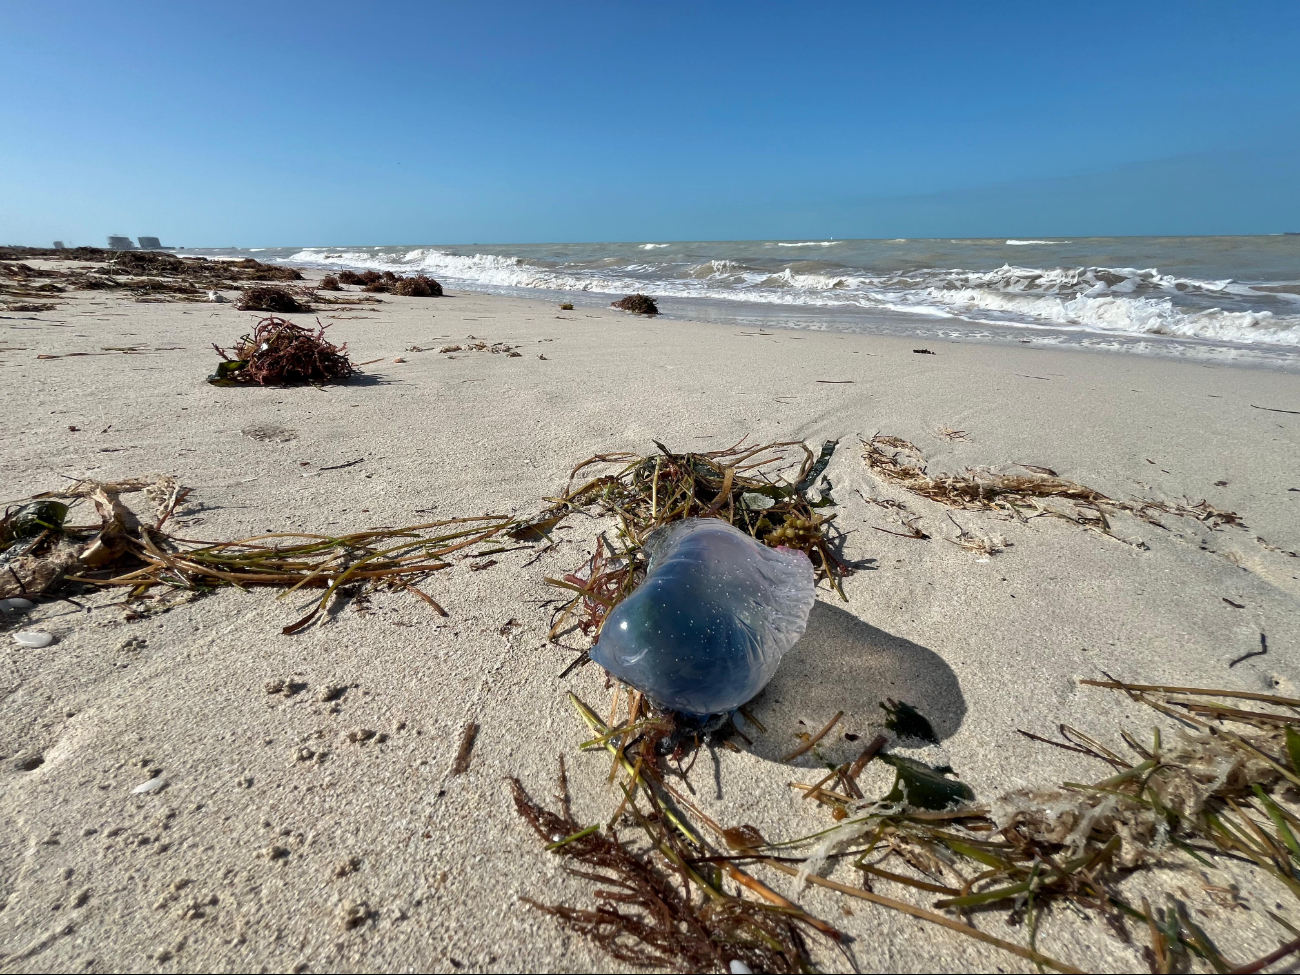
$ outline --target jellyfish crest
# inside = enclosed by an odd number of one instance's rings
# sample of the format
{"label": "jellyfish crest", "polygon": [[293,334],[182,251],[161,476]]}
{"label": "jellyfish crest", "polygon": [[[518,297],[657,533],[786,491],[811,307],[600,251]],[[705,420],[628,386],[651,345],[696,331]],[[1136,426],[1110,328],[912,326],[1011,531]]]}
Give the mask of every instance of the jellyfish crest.
{"label": "jellyfish crest", "polygon": [[645,581],[610,613],[590,654],[592,659],[663,706],[698,716],[732,710],[756,695],[773,676],[783,654],[802,636],[815,598],[814,570],[807,556],[795,550],[770,548],[721,520],[692,517],[657,530],[647,541],[648,569]]}

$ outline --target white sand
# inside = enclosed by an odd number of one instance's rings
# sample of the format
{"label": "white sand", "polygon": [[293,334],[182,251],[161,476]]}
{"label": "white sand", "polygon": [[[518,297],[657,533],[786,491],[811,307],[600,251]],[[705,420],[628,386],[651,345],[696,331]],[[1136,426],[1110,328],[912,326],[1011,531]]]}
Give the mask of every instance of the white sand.
{"label": "white sand", "polygon": [[[808,630],[754,709],[768,728],[749,754],[702,755],[691,777],[703,806],[722,823],[752,822],[771,839],[807,833],[830,822],[785,785],[812,775],[780,763],[799,731],[845,710],[844,731],[869,735],[885,696],[912,702],[945,738],[937,750],[984,799],[1021,785],[1104,775],[1096,763],[1025,740],[1017,728],[1051,736],[1062,721],[1112,741],[1121,724],[1145,735],[1150,716],[1075,679],[1107,671],[1126,679],[1297,693],[1300,660],[1300,538],[1300,416],[1251,408],[1300,409],[1300,379],[1294,374],[1076,351],[929,342],[933,357],[898,339],[639,320],[597,306],[559,313],[550,302],[460,294],[320,315],[365,367],[366,381],[330,389],[217,389],[202,382],[215,363],[211,342],[229,343],[259,317],[226,305],[145,303],[79,292],[54,313],[0,313],[0,499],[16,499],[75,478],[170,472],[195,490],[179,524],[191,538],[233,538],[271,530],[339,530],[466,514],[530,512],[563,486],[569,467],[599,450],[716,449],[740,440],[841,439],[830,473],[850,556],[875,562],[847,581],[848,604],[823,591]],[[58,635],[49,648],[0,647],[0,966],[8,970],[610,970],[612,961],[517,898],[586,902],[586,885],[567,878],[513,812],[502,777],[513,775],[549,803],[558,753],[567,754],[578,819],[594,823],[615,806],[605,757],[576,755],[584,731],[564,699],[569,687],[601,710],[610,700],[596,666],[557,680],[573,653],[547,644],[546,576],[576,568],[590,550],[596,525],[577,517],[555,555],[505,554],[491,570],[441,572],[425,587],[451,614],[443,620],[408,594],[385,594],[292,637],[280,633],[310,601],[228,590],[130,624],[121,609],[45,603],[26,622]],[[1242,514],[1250,530],[1211,531],[1171,518],[1168,532],[1121,516],[1116,528],[1146,552],[1048,518],[1021,524],[959,512],[957,522],[1013,543],[990,559],[960,549],[942,508],[913,498],[930,542],[883,534],[899,524],[861,496],[896,496],[865,470],[858,440],[879,431],[916,441],[937,470],[1018,462],[1042,465],[1117,497],[1208,500]],[[864,971],[1033,970],[1027,963],[896,913],[763,878],[851,934]],[[1201,889],[1223,872],[1183,870],[1174,881],[1231,958],[1250,958],[1278,944],[1271,890],[1243,890],[1248,909],[1224,911]],[[1044,922],[1039,948],[1093,971],[1146,969],[1135,947],[1060,912]],[[518,345],[523,356],[425,352],[469,335]],[[483,725],[468,774],[449,776],[461,728],[471,718]],[[37,360],[136,344],[155,353]],[[1263,630],[1271,652],[1228,669],[1229,661],[1257,647]],[[277,678],[307,685],[291,698],[264,690]],[[1002,937],[1023,938],[992,913],[978,923]],[[145,795],[131,790],[160,773],[168,787]],[[252,427],[283,427],[282,440],[247,437]],[[387,741],[350,742],[358,727],[387,734]],[[864,782],[883,791],[889,779],[872,765]],[[967,431],[966,443],[938,437],[940,425]],[[336,703],[318,700],[330,684],[349,688]],[[304,745],[328,757],[299,762]],[[372,916],[349,929],[348,911]]]}

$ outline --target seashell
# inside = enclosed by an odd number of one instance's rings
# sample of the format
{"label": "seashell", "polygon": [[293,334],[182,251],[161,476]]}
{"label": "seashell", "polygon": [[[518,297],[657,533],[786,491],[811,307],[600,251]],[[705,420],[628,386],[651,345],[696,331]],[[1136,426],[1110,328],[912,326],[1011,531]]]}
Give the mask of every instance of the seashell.
{"label": "seashell", "polygon": [[32,601],[19,597],[0,599],[0,611],[17,613],[30,611],[35,605]]}
{"label": "seashell", "polygon": [[54,642],[54,636],[46,631],[16,631],[12,637],[18,645],[29,648],[42,648],[48,646]]}
{"label": "seashell", "polygon": [[650,561],[645,581],[609,614],[589,657],[620,679],[638,689],[660,705],[697,716],[733,710],[755,696],[773,676],[784,653],[802,636],[816,595],[812,562],[800,551],[770,548],[721,520],[693,518],[674,523],[654,533],[645,546]]}
{"label": "seashell", "polygon": [[164,777],[160,775],[137,786],[131,790],[131,794],[149,794],[157,792],[165,788],[168,784]]}

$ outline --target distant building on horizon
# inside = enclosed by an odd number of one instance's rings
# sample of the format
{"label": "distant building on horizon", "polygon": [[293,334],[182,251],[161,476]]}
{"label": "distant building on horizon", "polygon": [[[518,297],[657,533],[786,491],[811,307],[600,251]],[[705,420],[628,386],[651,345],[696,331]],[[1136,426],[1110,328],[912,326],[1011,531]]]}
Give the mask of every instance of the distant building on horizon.
{"label": "distant building on horizon", "polygon": [[136,250],[135,245],[129,237],[114,235],[109,235],[107,249],[112,250]]}
{"label": "distant building on horizon", "polygon": [[152,250],[158,250],[163,249],[159,238],[155,236],[140,236],[138,239],[139,249]]}
{"label": "distant building on horizon", "polygon": [[66,248],[62,240],[58,240],[53,241],[53,248],[57,250],[62,250]]}

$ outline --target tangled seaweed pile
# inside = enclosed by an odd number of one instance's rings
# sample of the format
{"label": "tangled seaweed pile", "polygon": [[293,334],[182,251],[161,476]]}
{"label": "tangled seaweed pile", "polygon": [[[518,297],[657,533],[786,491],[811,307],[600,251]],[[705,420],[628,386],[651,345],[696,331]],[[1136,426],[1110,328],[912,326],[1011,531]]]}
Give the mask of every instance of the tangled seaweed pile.
{"label": "tangled seaweed pile", "polygon": [[613,307],[636,314],[651,316],[659,314],[659,310],[654,299],[646,295],[640,293],[627,296],[611,303]]}
{"label": "tangled seaweed pile", "polygon": [[[572,816],[563,761],[561,757],[559,789],[561,812],[550,812],[531,799],[516,778],[509,780],[517,813],[526,820],[549,850],[577,864],[569,872],[599,884],[594,909],[544,904],[527,897],[524,901],[592,940],[619,961],[653,968],[690,972],[720,971],[803,972],[812,970],[800,923],[816,931],[816,921],[791,906],[781,909],[780,899],[771,906],[721,891],[721,873],[709,864],[697,864],[702,847],[682,828],[667,827],[668,816],[653,790],[645,790],[650,809],[643,813],[631,792],[620,811],[625,807],[665,865],[627,845],[612,828],[602,831],[599,824],[583,828]],[[727,872],[762,890],[768,889],[732,866]],[[637,782],[654,772],[638,765]]]}
{"label": "tangled seaweed pile", "polygon": [[[572,510],[592,507],[617,519],[620,547],[616,549],[602,535],[595,552],[581,569],[547,583],[578,593],[558,613],[550,638],[555,640],[572,618],[586,636],[596,637],[607,613],[634,589],[645,575],[646,559],[643,548],[651,532],[673,521],[693,517],[720,518],[769,546],[787,546],[807,553],[820,580],[824,580],[843,597],[841,579],[856,567],[839,556],[842,539],[833,526],[835,516],[819,512],[835,504],[824,472],[837,445],[828,440],[817,456],[800,441],[754,446],[737,445],[713,452],[676,454],[656,442],[660,452],[653,456],[619,453],[596,455],[573,468],[564,496],[550,499],[553,508],[543,517],[556,523]],[[618,469],[573,486],[579,475],[596,467],[617,465]],[[791,451],[803,451],[797,475],[789,481],[777,471],[792,466]],[[819,497],[811,495],[820,478]]]}
{"label": "tangled seaweed pile", "polygon": [[347,356],[346,345],[336,346],[324,339],[326,327],[318,324],[315,332],[279,317],[271,316],[259,321],[253,332],[242,336],[234,348],[234,355],[214,344],[214,348],[223,360],[208,381],[214,385],[258,384],[263,385],[321,384],[340,382],[354,374],[355,368]]}
{"label": "tangled seaweed pile", "polygon": [[[335,276],[329,276],[326,280],[333,281],[335,285],[350,285],[361,286],[365,292],[386,293],[410,297],[442,297],[443,289],[439,282],[423,274],[419,274],[409,277],[396,274],[390,271],[379,272],[371,270],[360,272],[345,270]],[[340,290],[336,287],[328,290]]]}
{"label": "tangled seaweed pile", "polygon": [[306,312],[312,310],[297,298],[284,289],[271,286],[254,286],[243,291],[237,300],[235,307],[240,310],[266,311],[283,314]]}
{"label": "tangled seaweed pile", "polygon": [[[547,813],[512,780],[516,808],[553,853],[580,864],[569,872],[595,883],[595,909],[532,903],[622,960],[686,971],[725,970],[737,959],[754,971],[807,971],[811,965],[799,931],[817,931],[839,944],[844,937],[740,868],[744,864],[768,869],[935,924],[1060,972],[1084,971],[1037,950],[1039,931],[1058,908],[1102,920],[1126,942],[1140,931],[1151,942],[1142,950],[1153,972],[1186,971],[1194,962],[1217,971],[1257,972],[1300,950],[1300,933],[1283,915],[1271,913],[1280,944],[1246,965],[1226,960],[1206,927],[1170,889],[1166,906],[1126,897],[1119,885],[1140,870],[1153,882],[1179,885],[1181,874],[1155,874],[1156,867],[1217,861],[1251,865],[1300,901],[1300,824],[1293,787],[1300,786],[1300,700],[1261,693],[1131,684],[1111,679],[1081,683],[1122,692],[1182,726],[1172,742],[1164,742],[1158,729],[1149,747],[1122,732],[1128,758],[1074,729],[1061,725],[1062,742],[1022,735],[1110,764],[1113,774],[1095,783],[1018,790],[981,805],[967,788],[940,770],[884,751],[885,738],[873,740],[857,761],[832,769],[819,783],[790,785],[831,810],[834,825],[793,841],[769,842],[750,825],[724,827],[702,812],[683,788],[666,781],[662,743],[671,726],[646,713],[640,695],[630,693],[624,718],[611,726],[571,694],[575,709],[595,735],[581,747],[609,750],[622,777],[619,806],[606,822],[585,826],[571,817],[561,764],[562,814]],[[872,759],[894,766],[894,788],[880,799],[865,799],[856,779]],[[1007,910],[1006,923],[1026,930],[1027,945],[993,935],[974,925],[977,914]],[[933,909],[877,892],[880,883],[938,896]],[[846,863],[859,873],[857,884],[829,879],[825,874]],[[629,820],[643,836],[633,845],[618,834],[617,824]]]}
{"label": "tangled seaweed pile", "polygon": [[422,274],[409,277],[401,277],[390,289],[390,293],[401,296],[412,297],[439,297],[443,296],[443,290],[439,282]]}

